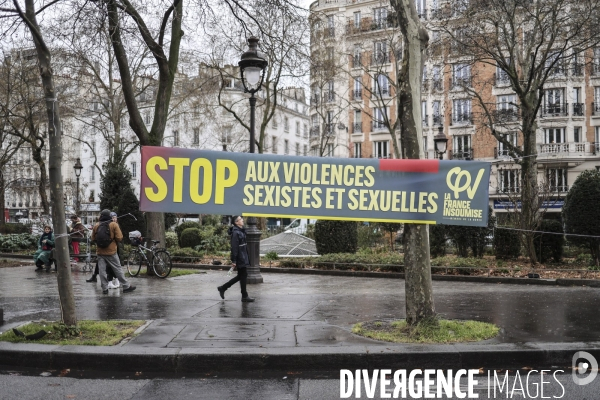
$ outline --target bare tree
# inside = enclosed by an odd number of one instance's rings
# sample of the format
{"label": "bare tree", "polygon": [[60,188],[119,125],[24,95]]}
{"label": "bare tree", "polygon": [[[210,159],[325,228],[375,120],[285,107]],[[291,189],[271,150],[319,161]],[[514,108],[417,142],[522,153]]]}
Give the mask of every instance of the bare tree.
{"label": "bare tree", "polygon": [[[461,72],[458,84],[474,98],[481,111],[478,117],[483,127],[496,139],[520,167],[521,183],[520,199],[522,208],[515,207],[514,212],[518,213],[519,227],[524,230],[524,246],[533,265],[537,262],[532,233],[540,224],[543,190],[538,183],[538,168],[536,138],[540,113],[548,112],[547,107],[560,112],[567,112],[563,96],[551,96],[545,90],[549,81],[557,76],[582,75],[584,70],[584,60],[591,58],[591,49],[600,44],[600,3],[595,0],[555,0],[535,1],[513,0],[462,0],[442,10],[443,19],[438,25],[447,38],[451,55],[464,57],[476,72],[470,77]],[[514,99],[502,105],[490,98],[492,86],[507,86],[514,92]],[[518,140],[507,132],[514,124],[518,130]],[[496,70],[495,74],[485,73],[490,70]]]}
{"label": "bare tree", "polygon": [[17,0],[13,0],[11,8],[1,10],[6,14],[2,16],[15,18],[24,24],[35,45],[47,114],[50,157],[49,158],[49,174],[51,198],[53,203],[52,212],[55,236],[55,249],[57,268],[59,296],[63,323],[69,326],[75,326],[77,322],[69,256],[68,242],[66,230],[65,210],[62,206],[63,192],[63,181],[61,168],[62,164],[62,129],[60,115],[60,109],[55,88],[50,49],[47,45],[37,20],[37,14],[45,9],[45,7],[36,12],[34,0],[25,0],[25,12]]}
{"label": "bare tree", "polygon": [[[0,109],[4,118],[4,130],[9,134],[16,137],[17,142],[25,143],[29,149],[33,160],[39,168],[39,179],[35,179],[40,197],[40,204],[45,214],[50,214],[50,207],[47,195],[47,190],[49,186],[46,163],[44,155],[47,145],[47,135],[44,124],[46,119],[44,115],[46,106],[43,96],[43,92],[39,82],[38,62],[28,57],[36,57],[35,49],[21,49],[6,57],[2,66],[0,82],[0,90],[1,94]],[[18,189],[18,182],[13,182],[13,189]]]}
{"label": "bare tree", "polygon": [[[394,12],[392,19],[400,29],[403,39],[403,55],[396,69],[396,81],[398,85],[396,96],[401,141],[404,158],[413,159],[423,159],[421,115],[421,93],[422,73],[429,37],[418,16],[414,0],[391,0],[390,4]],[[429,245],[428,225],[423,224],[404,224],[404,260],[406,271],[406,319],[408,324],[414,325],[424,320],[428,320],[434,317],[435,313],[431,275]]]}

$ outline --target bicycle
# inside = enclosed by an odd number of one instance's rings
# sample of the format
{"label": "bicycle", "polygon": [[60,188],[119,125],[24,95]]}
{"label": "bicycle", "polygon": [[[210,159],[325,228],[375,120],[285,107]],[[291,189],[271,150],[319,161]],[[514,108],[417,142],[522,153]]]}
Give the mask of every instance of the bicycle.
{"label": "bicycle", "polygon": [[[134,240],[135,238],[131,238],[132,244],[135,248],[130,253],[127,260],[127,267],[129,274],[133,277],[138,275],[144,262],[148,266],[152,265],[153,270],[156,275],[161,278],[166,278],[171,273],[172,265],[170,254],[167,250],[156,246],[161,241],[151,240],[152,244],[150,248],[145,247],[140,240]],[[149,250],[152,254],[152,263],[148,258],[145,253]]]}

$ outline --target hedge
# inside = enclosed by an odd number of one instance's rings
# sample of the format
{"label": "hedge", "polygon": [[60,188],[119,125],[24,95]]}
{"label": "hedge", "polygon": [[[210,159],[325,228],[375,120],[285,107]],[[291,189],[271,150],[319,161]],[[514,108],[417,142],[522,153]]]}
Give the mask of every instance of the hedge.
{"label": "hedge", "polygon": [[320,255],[335,253],[356,253],[358,242],[357,223],[352,221],[340,221],[318,220],[315,225],[315,239],[317,251]]}

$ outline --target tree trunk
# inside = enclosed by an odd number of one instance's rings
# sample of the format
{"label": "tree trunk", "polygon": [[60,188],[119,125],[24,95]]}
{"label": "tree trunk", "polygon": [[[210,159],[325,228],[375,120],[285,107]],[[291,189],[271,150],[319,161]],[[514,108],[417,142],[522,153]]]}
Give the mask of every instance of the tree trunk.
{"label": "tree trunk", "polygon": [[29,30],[35,43],[46,104],[48,120],[48,132],[50,148],[49,167],[49,173],[52,204],[52,214],[55,238],[55,261],[57,265],[57,275],[59,295],[63,323],[70,326],[75,326],[77,322],[73,288],[72,284],[68,245],[68,239],[66,235],[66,224],[64,208],[62,170],[62,147],[61,138],[62,134],[59,107],[54,85],[50,51],[46,45],[36,20],[36,13],[34,7],[34,0],[26,0],[26,13],[20,16],[25,19]]}
{"label": "tree trunk", "polygon": [[[533,265],[537,264],[537,255],[534,243],[534,233],[529,231],[537,230],[539,215],[539,192],[537,180],[537,163],[534,157],[523,158],[521,166],[522,193],[521,200],[521,215],[519,227],[524,230],[523,235],[523,243],[531,264]],[[535,133],[537,129],[535,122],[531,126],[529,132],[524,132],[524,154],[536,155],[536,137]],[[514,212],[518,212],[516,206]]]}
{"label": "tree trunk", "polygon": [[0,167],[0,227],[4,227],[6,221],[5,218],[5,184],[4,175],[2,171],[5,167],[3,165],[1,169]]}
{"label": "tree trunk", "polygon": [[[392,0],[391,4],[395,12],[396,22],[402,33],[404,45],[403,58],[397,72],[398,91],[397,95],[397,116],[399,120],[402,148],[405,158],[414,159],[422,159],[421,136],[421,84],[425,50],[429,39],[426,31],[421,25],[415,6],[414,0]],[[406,320],[409,325],[414,325],[424,319],[433,317],[435,313],[431,276],[428,230],[427,226],[423,224],[404,224],[404,260],[405,268]]]}

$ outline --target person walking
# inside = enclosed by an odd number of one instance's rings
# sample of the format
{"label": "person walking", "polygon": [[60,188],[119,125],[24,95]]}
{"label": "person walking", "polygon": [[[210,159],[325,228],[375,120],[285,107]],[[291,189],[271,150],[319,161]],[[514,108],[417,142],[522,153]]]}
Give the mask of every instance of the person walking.
{"label": "person walking", "polygon": [[[108,289],[114,289],[120,287],[119,282],[116,278],[112,271],[112,268],[107,268],[106,273],[107,273]],[[124,265],[123,258],[124,251],[123,246],[123,242],[117,242],[117,255],[119,259],[121,267]],[[86,282],[91,283],[97,282],[97,276],[99,275],[99,271],[98,262],[96,262],[95,268],[93,274],[91,278],[86,280]],[[110,212],[110,216],[112,221],[118,224],[118,215],[114,212]]]}
{"label": "person walking", "polygon": [[99,272],[103,294],[108,294],[107,268],[110,268],[123,287],[123,292],[131,292],[137,288],[132,285],[125,279],[117,253],[117,243],[123,239],[122,233],[117,223],[112,221],[110,214],[110,210],[105,209],[101,213],[99,221],[93,228],[92,233],[92,240],[96,240]]}
{"label": "person walking", "polygon": [[253,302],[255,299],[248,296],[246,289],[247,275],[247,268],[250,264],[247,248],[246,235],[244,227],[244,219],[240,216],[234,216],[232,220],[234,225],[230,227],[228,232],[231,237],[231,254],[230,258],[233,264],[234,263],[237,270],[237,276],[232,279],[223,285],[217,288],[222,299],[224,299],[225,291],[239,281],[242,297],[241,302]]}
{"label": "person walking", "polygon": [[44,232],[41,236],[38,242],[38,248],[33,257],[35,262],[36,267],[36,271],[44,268],[45,265],[46,269],[46,273],[50,271],[52,262],[51,257],[51,253],[54,246],[54,237],[51,226],[46,225],[48,226],[44,226]]}
{"label": "person walking", "polygon": [[[73,254],[78,255],[80,250],[79,249],[79,244],[85,236],[85,228],[81,221],[77,215],[71,215],[71,233],[70,235],[72,239]],[[74,261],[77,262],[79,261],[79,257],[74,257]]]}

